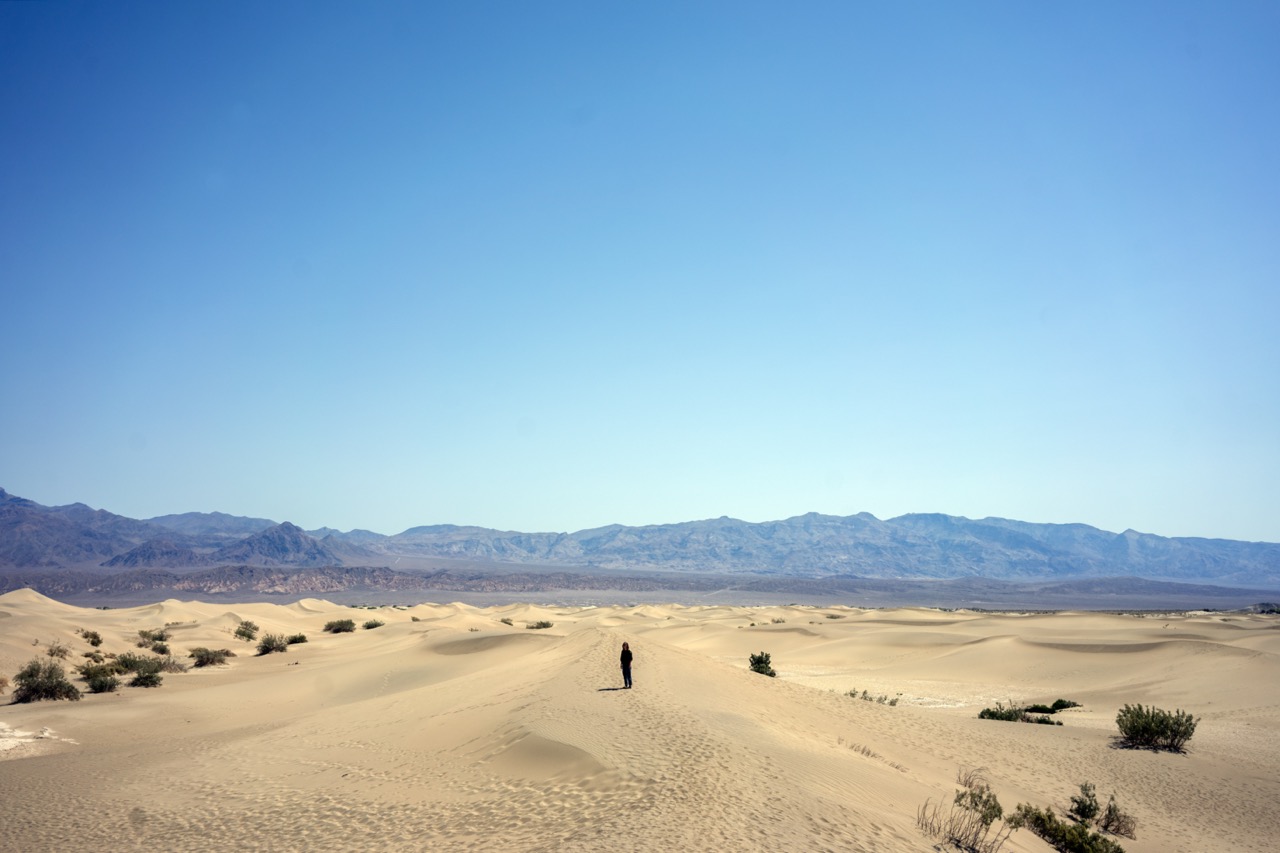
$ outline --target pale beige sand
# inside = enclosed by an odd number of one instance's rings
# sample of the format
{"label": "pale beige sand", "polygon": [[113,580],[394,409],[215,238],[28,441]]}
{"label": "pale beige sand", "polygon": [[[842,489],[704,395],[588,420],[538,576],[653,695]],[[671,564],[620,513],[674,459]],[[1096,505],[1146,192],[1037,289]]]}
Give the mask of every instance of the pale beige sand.
{"label": "pale beige sand", "polygon": [[[128,688],[79,701],[0,706],[0,838],[2,850],[710,850],[930,850],[935,843],[916,830],[916,810],[927,798],[950,797],[958,766],[982,766],[1006,808],[1022,801],[1064,808],[1082,780],[1117,798],[1138,819],[1138,840],[1120,839],[1127,851],[1270,851],[1280,817],[1280,622],[1275,616],[1179,615],[1159,618],[1079,613],[1048,615],[794,607],[477,608],[456,604],[362,610],[312,600],[289,605],[177,602],[107,611],[71,607],[24,590],[0,596],[0,674],[11,675],[55,638],[79,655],[89,647],[75,629],[98,630],[108,651],[129,651],[138,629],[170,625],[175,653],[200,645],[238,651],[230,665],[169,675],[159,689]],[[1114,749],[1115,710],[1126,701],[1191,710],[1203,717],[1186,755]],[[1049,701],[1061,697],[1083,702],[1057,727],[979,721],[976,712],[998,700]],[[269,633],[306,633],[311,641],[262,658],[230,632],[246,617]],[[619,691],[618,650],[625,639],[636,650],[635,690]],[[328,620],[378,618],[385,627],[343,635],[321,633]],[[779,679],[747,672],[748,653],[770,651]],[[848,698],[852,687],[902,698],[896,707]],[[1023,830],[1004,849],[1047,850],[1046,844]],[[556,623],[547,631],[523,627],[538,618]]]}

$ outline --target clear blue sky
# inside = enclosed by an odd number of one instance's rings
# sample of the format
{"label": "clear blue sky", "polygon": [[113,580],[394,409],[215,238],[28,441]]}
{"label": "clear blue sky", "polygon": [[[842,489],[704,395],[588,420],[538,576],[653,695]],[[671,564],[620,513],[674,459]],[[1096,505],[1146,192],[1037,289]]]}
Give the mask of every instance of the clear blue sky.
{"label": "clear blue sky", "polygon": [[752,3],[0,3],[0,336],[0,487],[49,505],[79,501],[138,518],[197,509],[391,533],[419,523],[459,523],[535,531],[732,516],[758,522],[801,514],[938,512],[1280,542],[1280,3]]}

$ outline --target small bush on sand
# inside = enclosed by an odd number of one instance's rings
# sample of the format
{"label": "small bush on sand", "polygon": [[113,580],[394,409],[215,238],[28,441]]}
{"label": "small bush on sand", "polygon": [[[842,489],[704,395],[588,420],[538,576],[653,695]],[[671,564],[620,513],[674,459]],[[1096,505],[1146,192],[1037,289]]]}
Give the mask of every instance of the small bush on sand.
{"label": "small bush on sand", "polygon": [[785,624],[786,620],[783,618],[778,618],[776,617],[771,619],[771,624]]}
{"label": "small bush on sand", "polygon": [[383,621],[375,619],[371,619],[363,623],[363,628],[367,630],[375,629],[383,626],[387,623]]}
{"label": "small bush on sand", "polygon": [[1039,809],[1024,803],[1018,806],[1008,823],[1016,828],[1025,827],[1043,839],[1057,850],[1066,853],[1125,853],[1120,845],[1091,830],[1084,824],[1063,822],[1049,808]]}
{"label": "small bush on sand", "polygon": [[1071,806],[1067,814],[1081,823],[1087,824],[1091,823],[1101,810],[1095,794],[1095,788],[1091,783],[1085,782],[1080,785],[1080,795],[1072,795],[1071,800]]}
{"label": "small bush on sand", "polygon": [[509,626],[513,626],[513,620],[509,617],[502,617],[499,621],[504,624]]}
{"label": "small bush on sand", "polygon": [[995,708],[984,708],[979,714],[979,719],[986,719],[1052,725],[1062,725],[1061,721],[1056,721],[1046,714],[1035,716],[1027,712],[1037,707],[1048,707],[1046,706],[1035,706],[1028,708],[1012,704],[1008,705],[998,702]]}
{"label": "small bush on sand", "polygon": [[354,632],[356,628],[354,620],[348,619],[338,620],[327,622],[322,630],[331,633],[341,633]]}
{"label": "small bush on sand", "polygon": [[14,676],[13,704],[45,700],[63,700],[78,701],[81,697],[80,691],[68,680],[63,667],[51,659],[45,662],[36,657]]}
{"label": "small bush on sand", "polygon": [[68,657],[70,650],[66,645],[59,641],[55,640],[46,648],[46,653],[50,658],[62,660]]}
{"label": "small bush on sand", "polygon": [[749,668],[751,671],[771,677],[776,677],[776,672],[771,665],[771,657],[769,653],[763,651],[758,654],[751,654],[749,657]]}
{"label": "small bush on sand", "polygon": [[166,673],[183,673],[188,670],[188,666],[175,658],[171,655],[167,655],[164,659],[161,660],[159,670]]}
{"label": "small bush on sand", "polygon": [[1171,712],[1153,707],[1133,706],[1125,704],[1118,714],[1116,720],[1123,744],[1130,747],[1181,752],[1194,733],[1198,720],[1189,713],[1179,710]]}
{"label": "small bush on sand", "polygon": [[129,681],[129,686],[147,688],[159,687],[163,680],[160,672],[143,672],[137,674]]}
{"label": "small bush on sand", "polygon": [[103,641],[101,636],[97,631],[81,630],[80,634],[89,644],[95,648],[101,646]]}
{"label": "small bush on sand", "polygon": [[9,685],[9,679],[6,677],[0,676],[0,694],[3,694],[7,689]]}
{"label": "small bush on sand", "polygon": [[917,826],[931,837],[942,838],[961,850],[977,853],[997,853],[1017,827],[1007,822],[995,823],[1003,817],[1003,808],[989,786],[980,769],[965,771],[962,767],[958,781],[961,786],[949,807],[944,809],[941,802],[933,804],[928,800],[917,811]]}
{"label": "small bush on sand", "polygon": [[525,624],[527,629],[545,629],[552,628],[554,623],[548,621],[543,620]]}
{"label": "small bush on sand", "polygon": [[297,633],[286,638],[286,642],[288,645],[292,645],[309,642],[305,634]]}
{"label": "small bush on sand", "polygon": [[189,657],[194,658],[194,666],[198,668],[207,666],[218,665],[225,665],[226,658],[235,656],[234,652],[226,649],[214,650],[203,647],[198,647],[190,650]]}
{"label": "small bush on sand", "polygon": [[166,656],[170,655],[171,651],[169,645],[163,642],[155,642],[149,649],[156,654]]}
{"label": "small bush on sand", "polygon": [[250,642],[256,640],[259,627],[251,621],[247,620],[243,620],[239,624],[234,633],[234,637]]}
{"label": "small bush on sand", "polygon": [[258,643],[257,648],[257,654],[260,656],[276,652],[287,652],[288,644],[284,636],[275,634],[265,634]]}
{"label": "small bush on sand", "polygon": [[96,664],[87,666],[81,668],[81,673],[91,693],[98,693],[113,692],[120,686],[120,680],[116,676],[116,671],[113,665]]}
{"label": "small bush on sand", "polygon": [[156,643],[163,643],[170,639],[170,634],[166,629],[162,628],[156,629],[143,629],[138,631],[138,640],[136,644],[139,647],[147,648]]}

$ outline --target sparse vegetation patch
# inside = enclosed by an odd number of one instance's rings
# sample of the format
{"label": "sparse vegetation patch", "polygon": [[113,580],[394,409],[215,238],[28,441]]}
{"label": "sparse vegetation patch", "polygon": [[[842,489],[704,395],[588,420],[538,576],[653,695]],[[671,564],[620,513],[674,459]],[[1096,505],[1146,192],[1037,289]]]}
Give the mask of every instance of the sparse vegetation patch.
{"label": "sparse vegetation patch", "polygon": [[101,646],[103,641],[101,636],[97,631],[82,630],[79,633],[89,644],[95,648]]}
{"label": "sparse vegetation patch", "polygon": [[306,635],[301,633],[288,636],[285,641],[289,645],[299,644],[308,642]]}
{"label": "sparse vegetation patch", "polygon": [[855,688],[848,690],[846,695],[852,698],[884,705],[895,706],[897,705],[902,694],[900,693],[892,697],[887,696],[887,694],[874,695],[864,689],[861,693]]}
{"label": "sparse vegetation patch", "polygon": [[372,630],[383,626],[386,624],[383,620],[372,619],[363,623],[362,627],[366,630]]}
{"label": "sparse vegetation patch", "polygon": [[771,677],[776,677],[776,672],[771,665],[771,657],[769,653],[763,651],[758,654],[751,654],[749,657],[749,668],[751,671]]}
{"label": "sparse vegetation patch", "polygon": [[46,661],[35,657],[14,676],[15,687],[12,702],[16,704],[44,700],[61,700],[78,701],[81,697],[81,693],[68,679],[62,666],[51,659]]}
{"label": "sparse vegetation patch", "polygon": [[282,635],[268,633],[264,635],[258,643],[257,648],[257,654],[261,656],[272,653],[278,652],[282,653],[287,651],[288,645],[286,638]]}
{"label": "sparse vegetation patch", "polygon": [[917,826],[929,836],[943,839],[961,850],[971,853],[997,853],[1020,824],[1002,821],[1003,808],[979,769],[965,771],[963,767],[957,777],[960,787],[949,807],[944,809],[941,801],[935,804],[928,800],[917,810]]}
{"label": "sparse vegetation patch", "polygon": [[198,668],[208,666],[225,665],[227,657],[234,657],[235,653],[226,649],[214,650],[203,647],[198,647],[190,650],[189,657],[194,658],[194,666]]}
{"label": "sparse vegetation patch", "polygon": [[1140,704],[1132,706],[1125,704],[1118,714],[1116,721],[1124,745],[1134,748],[1145,748],[1181,752],[1194,734],[1198,719],[1180,709],[1175,712],[1170,712],[1154,707],[1145,707]]}
{"label": "sparse vegetation patch", "polygon": [[356,627],[354,620],[348,619],[331,621],[325,624],[323,631],[331,633],[343,633],[354,632]]}
{"label": "sparse vegetation patch", "polygon": [[1007,705],[1000,702],[993,708],[985,708],[979,712],[978,719],[984,719],[1052,725],[1062,725],[1061,721],[1054,720],[1049,714],[1054,712],[1034,714],[1028,712],[1035,708],[1046,708],[1050,706],[1037,706],[1025,707],[1011,703]]}
{"label": "sparse vegetation patch", "polygon": [[549,621],[542,620],[526,624],[526,628],[535,630],[553,628],[553,623]]}
{"label": "sparse vegetation patch", "polygon": [[250,642],[256,640],[259,627],[251,621],[243,619],[235,630],[234,637]]}

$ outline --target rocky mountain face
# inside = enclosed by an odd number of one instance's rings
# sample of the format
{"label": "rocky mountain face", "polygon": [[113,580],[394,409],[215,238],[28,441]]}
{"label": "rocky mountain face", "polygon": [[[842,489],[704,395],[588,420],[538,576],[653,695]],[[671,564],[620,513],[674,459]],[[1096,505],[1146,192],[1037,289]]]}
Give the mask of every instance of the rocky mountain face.
{"label": "rocky mountain face", "polygon": [[1049,525],[994,518],[976,520],[936,514],[913,514],[883,521],[867,513],[844,517],[815,514],[756,524],[729,518],[639,527],[615,525],[569,533],[528,533],[449,525],[415,527],[393,536],[322,529],[320,540],[292,524],[196,513],[139,521],[78,505],[48,508],[0,491],[0,567],[200,568],[211,565],[291,566],[387,566],[400,557],[466,559],[485,563],[547,565],[594,571],[654,571],[812,578],[931,579],[973,577],[1028,582],[1110,577],[1280,588],[1280,544],[1153,536],[1130,530],[1117,534],[1080,524]]}

